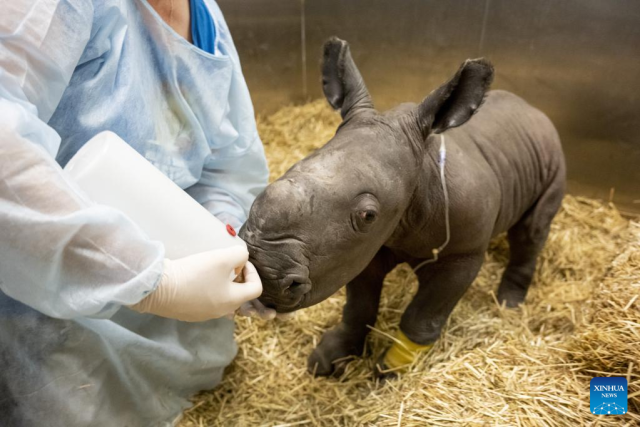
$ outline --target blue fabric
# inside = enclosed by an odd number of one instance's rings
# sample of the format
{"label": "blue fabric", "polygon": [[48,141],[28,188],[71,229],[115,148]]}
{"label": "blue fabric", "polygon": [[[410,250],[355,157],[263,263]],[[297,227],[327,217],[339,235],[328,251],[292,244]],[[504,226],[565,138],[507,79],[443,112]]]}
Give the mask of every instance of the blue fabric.
{"label": "blue fabric", "polygon": [[162,272],[164,247],[148,238],[123,212],[91,203],[60,169],[90,139],[101,131],[112,130],[216,216],[236,227],[242,224],[256,195],[266,186],[268,174],[263,148],[257,133],[251,101],[233,42],[220,10],[213,0],[204,0],[216,24],[215,53],[201,51],[170,28],[145,0],[12,0],[0,17],[0,426],[170,426],[196,391],[215,387],[236,352],[232,321],[225,319],[199,323],[188,323],[140,314],[123,307],[138,302],[156,286]]}
{"label": "blue fabric", "polygon": [[208,10],[204,0],[190,0],[191,31],[193,44],[197,47],[208,53],[213,54],[215,53],[215,47],[216,31],[213,19]]}

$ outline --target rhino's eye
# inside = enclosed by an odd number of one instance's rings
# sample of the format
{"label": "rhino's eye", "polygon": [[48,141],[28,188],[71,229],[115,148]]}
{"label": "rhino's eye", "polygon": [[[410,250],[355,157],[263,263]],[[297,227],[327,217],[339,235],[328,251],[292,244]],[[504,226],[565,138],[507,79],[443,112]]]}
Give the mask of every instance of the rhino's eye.
{"label": "rhino's eye", "polygon": [[374,209],[364,209],[358,211],[353,217],[353,226],[356,231],[363,233],[369,231],[370,227],[376,220],[378,216],[378,212]]}
{"label": "rhino's eye", "polygon": [[371,209],[367,210],[361,211],[360,210],[359,215],[362,221],[366,223],[370,223],[374,222],[377,217],[377,212]]}
{"label": "rhino's eye", "polygon": [[380,205],[375,196],[369,193],[364,193],[355,198],[355,204],[351,216],[351,220],[354,231],[362,233],[365,233],[369,231],[372,225],[377,219],[379,215]]}

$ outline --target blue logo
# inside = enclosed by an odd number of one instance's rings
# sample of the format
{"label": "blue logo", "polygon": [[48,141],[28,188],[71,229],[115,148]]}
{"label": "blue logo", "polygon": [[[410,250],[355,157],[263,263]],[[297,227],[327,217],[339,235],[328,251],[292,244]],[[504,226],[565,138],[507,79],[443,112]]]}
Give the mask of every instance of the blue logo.
{"label": "blue logo", "polygon": [[590,405],[591,413],[598,415],[619,415],[626,414],[627,410],[627,382],[626,378],[620,377],[594,377],[590,383]]}

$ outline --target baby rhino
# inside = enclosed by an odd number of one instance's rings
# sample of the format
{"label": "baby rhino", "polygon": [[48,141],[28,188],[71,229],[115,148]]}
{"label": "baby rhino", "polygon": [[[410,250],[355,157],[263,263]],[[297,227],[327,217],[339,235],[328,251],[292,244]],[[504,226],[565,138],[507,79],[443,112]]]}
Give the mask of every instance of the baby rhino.
{"label": "baby rhino", "polygon": [[[511,308],[523,302],[534,273],[537,257],[547,239],[552,219],[560,207],[565,185],[565,162],[558,135],[549,118],[514,94],[503,91],[487,92],[493,77],[493,66],[484,59],[466,60],[452,78],[427,96],[419,105],[407,103],[383,113],[377,112],[345,41],[334,38],[325,43],[322,69],[324,94],[332,107],[340,110],[343,120],[334,137],[323,147],[293,166],[285,175],[271,185],[256,199],[241,233],[265,286],[261,301],[279,312],[289,312],[316,304],[347,284],[347,300],[340,324],[325,334],[309,360],[309,370],[321,376],[340,372],[344,365],[341,359],[362,353],[369,325],[375,324],[384,276],[403,261],[415,268],[436,255],[438,260],[418,268],[419,289],[402,316],[395,344],[387,351],[378,366],[394,370],[411,363],[418,352],[428,350],[438,338],[452,310],[477,276],[491,238],[507,230],[511,257],[500,284],[497,298]],[[441,145],[446,146],[445,181],[441,181]]]}

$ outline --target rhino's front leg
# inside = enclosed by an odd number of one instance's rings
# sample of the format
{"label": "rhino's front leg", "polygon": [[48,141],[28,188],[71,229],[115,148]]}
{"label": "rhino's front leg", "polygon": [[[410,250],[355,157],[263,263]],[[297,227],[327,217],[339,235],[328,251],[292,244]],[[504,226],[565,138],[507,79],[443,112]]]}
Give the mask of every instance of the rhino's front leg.
{"label": "rhino's front leg", "polygon": [[373,326],[376,320],[382,287],[384,278],[397,264],[391,251],[383,247],[365,269],[353,280],[347,284],[347,300],[343,310],[343,316],[341,322],[333,329],[324,334],[319,344],[310,355],[308,362],[308,370],[318,376],[341,375],[348,361],[342,359],[355,355],[357,356],[362,354],[369,329],[367,325]]}
{"label": "rhino's front leg", "polygon": [[462,255],[453,255],[440,259],[437,263],[425,266],[417,272],[419,283],[419,288],[414,298],[405,311],[400,322],[400,330],[397,337],[399,342],[394,343],[377,364],[383,372],[387,370],[401,371],[414,361],[415,357],[422,352],[428,351],[440,335],[441,331],[454,307],[476,277],[483,262],[484,256],[484,250],[472,254]]}

